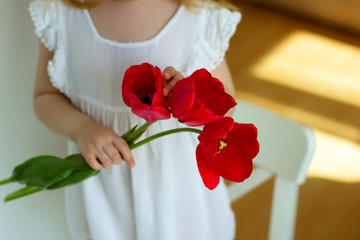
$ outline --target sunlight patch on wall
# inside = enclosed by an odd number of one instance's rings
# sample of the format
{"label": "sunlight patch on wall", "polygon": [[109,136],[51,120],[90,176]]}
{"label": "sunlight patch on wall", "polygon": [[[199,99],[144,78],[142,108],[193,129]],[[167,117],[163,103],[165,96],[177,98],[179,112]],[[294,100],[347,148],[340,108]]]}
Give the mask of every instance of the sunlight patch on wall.
{"label": "sunlight patch on wall", "polygon": [[316,148],[314,157],[312,161],[309,166],[308,177],[318,177],[330,179],[332,180],[350,183],[356,182],[360,182],[360,145],[342,138],[334,136],[318,130],[315,130],[316,142]]}
{"label": "sunlight patch on wall", "polygon": [[267,81],[303,91],[340,102],[360,107],[360,48],[332,39],[306,31],[297,31],[291,34],[252,68],[250,72],[260,80]]}

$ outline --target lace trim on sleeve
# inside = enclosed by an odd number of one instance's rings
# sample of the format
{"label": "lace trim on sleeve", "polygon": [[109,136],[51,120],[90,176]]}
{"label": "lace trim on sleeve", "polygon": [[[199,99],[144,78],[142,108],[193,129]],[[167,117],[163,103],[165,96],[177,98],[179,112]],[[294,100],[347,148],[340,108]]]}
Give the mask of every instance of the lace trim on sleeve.
{"label": "lace trim on sleeve", "polygon": [[185,72],[186,76],[190,75],[194,70],[201,68],[205,68],[209,71],[213,70],[224,60],[225,54],[229,47],[229,42],[236,30],[236,28],[241,19],[241,14],[238,12],[232,12],[218,5],[210,7],[210,8],[204,22],[205,22],[204,26],[203,26],[201,35],[196,44],[193,55],[189,62]]}
{"label": "lace trim on sleeve", "polygon": [[60,27],[59,14],[59,3],[55,1],[51,0],[43,1],[45,0],[37,0],[30,3],[29,8],[29,13],[34,25],[35,29],[34,31],[36,35],[44,45],[50,51],[54,52],[54,58],[48,62],[47,70],[52,84],[63,93],[68,96],[72,95],[71,94],[70,88],[68,80],[68,72],[66,62],[63,34]]}

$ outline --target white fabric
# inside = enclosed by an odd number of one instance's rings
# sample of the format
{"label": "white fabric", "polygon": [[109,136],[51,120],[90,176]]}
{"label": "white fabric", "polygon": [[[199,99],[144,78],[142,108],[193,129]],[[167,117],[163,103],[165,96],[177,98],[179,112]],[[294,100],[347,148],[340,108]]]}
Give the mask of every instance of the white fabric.
{"label": "white fabric", "polygon": [[[35,26],[35,32],[48,49],[55,52],[54,57],[49,63],[48,71],[52,84],[71,99],[72,103],[80,110],[104,125],[111,127],[120,135],[136,124],[141,124],[145,121],[132,114],[129,108],[122,101],[121,88],[123,73],[132,65],[147,62],[157,66],[162,70],[167,66],[172,66],[187,76],[197,69],[205,68],[211,71],[223,60],[230,38],[233,34],[240,19],[239,12],[231,12],[214,4],[209,8],[204,8],[195,13],[181,6],[164,28],[152,39],[140,42],[120,43],[103,38],[98,33],[87,10],[79,10],[68,6],[57,0],[38,1],[31,2],[29,10]],[[223,182],[213,191],[208,190],[203,184],[196,165],[195,150],[198,143],[196,134],[186,133],[178,133],[156,140],[132,151],[137,165],[131,170],[124,163],[108,171],[104,170],[98,175],[82,183],[66,188],[66,208],[70,230],[74,239],[119,240],[225,240],[234,238],[235,224],[225,186]],[[154,123],[144,137],[167,129],[183,127],[175,118]],[[69,153],[79,152],[74,143],[69,142]]]}

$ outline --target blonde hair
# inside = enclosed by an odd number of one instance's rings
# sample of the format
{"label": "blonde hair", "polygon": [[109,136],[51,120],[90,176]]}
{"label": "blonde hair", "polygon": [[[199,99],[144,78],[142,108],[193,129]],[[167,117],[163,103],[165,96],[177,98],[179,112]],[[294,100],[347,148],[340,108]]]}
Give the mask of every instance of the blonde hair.
{"label": "blonde hair", "polygon": [[[237,10],[237,7],[230,3],[230,1],[226,0],[181,0],[181,4],[190,9],[194,7],[198,7],[204,3],[212,2],[216,2],[225,7],[231,10]],[[86,1],[86,2],[82,0],[61,0],[64,2],[74,7],[81,9],[91,8],[94,7],[102,2],[102,0],[96,0]]]}

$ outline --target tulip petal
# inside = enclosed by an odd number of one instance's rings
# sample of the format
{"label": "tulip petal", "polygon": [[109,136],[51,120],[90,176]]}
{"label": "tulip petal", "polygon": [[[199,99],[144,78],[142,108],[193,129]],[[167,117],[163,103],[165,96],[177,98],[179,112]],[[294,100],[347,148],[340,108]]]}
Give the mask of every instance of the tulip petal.
{"label": "tulip petal", "polygon": [[199,126],[217,120],[222,117],[228,112],[230,108],[234,107],[236,103],[232,96],[225,92],[223,84],[217,79],[212,77],[210,73],[205,69],[199,69],[188,77],[176,83],[173,91],[173,95],[167,102],[172,111],[173,116],[179,119],[179,121],[190,126]]}
{"label": "tulip petal", "polygon": [[217,153],[218,148],[219,144],[219,141],[224,138],[227,137],[228,132],[233,128],[234,121],[233,119],[229,117],[225,117],[225,118],[206,124],[203,129],[201,133],[198,137],[199,142],[203,144],[203,148],[204,150],[209,156],[214,157]]}
{"label": "tulip petal", "polygon": [[133,93],[127,90],[128,89],[123,89],[123,92],[122,93],[124,102],[127,106],[131,107],[137,104],[141,103],[140,99]]}
{"label": "tulip petal", "polygon": [[188,78],[184,78],[176,83],[173,90],[172,95],[167,102],[168,105],[171,109],[172,113],[175,118],[177,118],[184,115],[185,114],[192,108],[194,99],[195,99],[195,95],[194,86],[192,80]]}
{"label": "tulip petal", "polygon": [[209,142],[214,141],[218,141],[226,136],[227,136],[228,132],[233,128],[234,124],[234,120],[230,117],[225,117],[219,120],[206,124],[204,127],[201,133],[198,137],[199,141],[202,143],[206,144]]}
{"label": "tulip petal", "polygon": [[[151,65],[147,63],[144,63],[140,65],[134,65],[129,68],[125,73],[123,82],[131,92],[136,92],[136,95],[141,94],[139,95],[143,95],[147,93],[155,90],[155,84],[160,76],[161,78],[161,72],[159,68]],[[160,81],[160,84],[162,84],[162,81]]]}
{"label": "tulip petal", "polygon": [[201,154],[208,157],[208,163],[210,164],[213,171],[220,176],[231,181],[240,182],[249,177],[252,171],[253,165],[252,161],[253,159],[259,151],[259,145],[257,139],[257,130],[255,126],[251,124],[245,124],[235,123],[233,119],[229,117],[225,117],[216,121],[206,124],[198,137],[201,147]]}
{"label": "tulip petal", "polygon": [[218,186],[220,179],[219,175],[214,172],[209,164],[209,158],[203,150],[201,145],[199,144],[196,150],[196,156],[198,169],[202,179],[205,186],[211,190],[212,190]]}
{"label": "tulip petal", "polygon": [[161,107],[156,107],[158,106],[151,107],[146,104],[141,104],[143,103],[133,106],[132,109],[131,109],[134,114],[146,120],[147,122],[151,123],[156,121],[159,120],[169,119],[170,117],[170,113],[168,110]]}
{"label": "tulip petal", "polygon": [[153,95],[152,103],[151,106],[163,106],[165,108],[166,105],[164,97],[162,93],[162,91],[160,92],[155,92]]}
{"label": "tulip petal", "polygon": [[228,146],[224,147],[221,152],[214,157],[212,162],[212,166],[215,172],[224,178],[231,181],[237,182],[241,182],[248,178],[251,174],[253,169],[252,157],[249,152],[240,145],[233,143],[228,143]]}
{"label": "tulip petal", "polygon": [[212,77],[211,74],[204,69],[200,69],[192,74],[196,92],[196,97],[200,99],[208,109],[209,108],[212,110],[214,114],[219,115],[225,115],[228,111],[232,107],[236,106],[236,102],[232,96],[225,92],[224,88],[223,83],[216,78]]}
{"label": "tulip petal", "polygon": [[161,120],[170,118],[170,111],[169,111],[162,93],[163,88],[163,84],[161,70],[157,67],[151,65],[147,63],[144,63],[140,65],[134,65],[129,68],[125,73],[123,80],[122,87],[122,94],[124,103],[128,106],[132,108],[132,112],[137,115],[145,119],[149,122],[153,122],[157,120]]}
{"label": "tulip petal", "polygon": [[[201,96],[207,93],[209,85],[213,80],[213,78],[210,73],[205,69],[204,68],[202,69],[197,70],[192,74],[188,77],[192,79],[194,83],[195,89],[197,89],[197,95],[200,96]],[[224,88],[222,84],[222,89],[224,92]],[[218,79],[215,80],[219,81]]]}
{"label": "tulip petal", "polygon": [[191,108],[189,112],[179,117],[179,121],[186,124],[186,125],[193,126],[199,126],[218,119],[220,117],[218,116],[213,114],[213,113],[210,109],[206,108],[205,107],[203,103],[198,99],[194,99],[192,108]]}
{"label": "tulip petal", "polygon": [[237,182],[241,182],[250,176],[253,168],[253,164],[252,159],[258,154],[259,150],[259,144],[257,140],[257,131],[256,127],[252,124],[246,124],[234,123],[233,128],[228,133],[224,141],[226,141],[226,146],[222,147],[220,151],[216,155],[213,159],[212,164],[214,170],[221,176],[226,179]]}
{"label": "tulip petal", "polygon": [[[205,114],[207,115],[200,119],[196,118],[192,119],[186,119],[186,116],[183,117],[185,118],[179,118],[179,121],[189,126],[193,127],[197,126],[201,126],[208,123],[218,120],[220,117],[216,115],[207,116],[209,115],[207,114]],[[200,116],[201,116],[201,114],[197,115]]]}
{"label": "tulip petal", "polygon": [[252,158],[255,158],[259,152],[259,143],[257,139],[257,128],[252,124],[246,124],[234,123],[233,131],[231,131],[228,135],[228,141],[235,142],[239,145],[241,145],[249,153]]}

